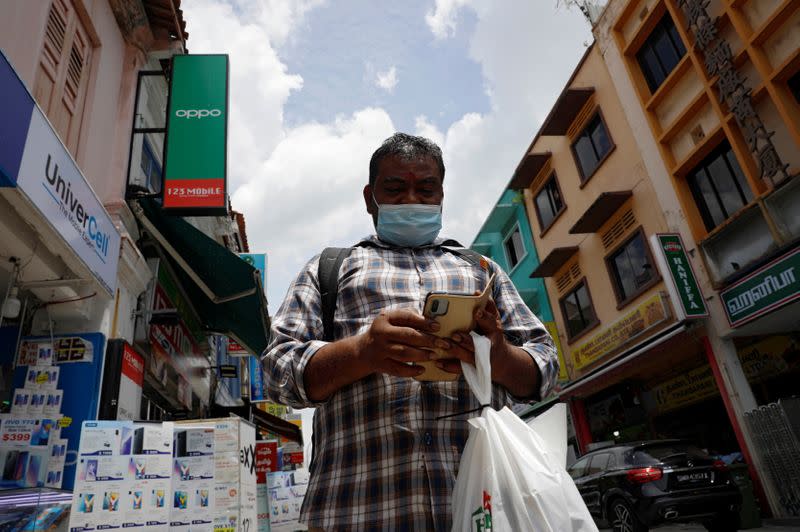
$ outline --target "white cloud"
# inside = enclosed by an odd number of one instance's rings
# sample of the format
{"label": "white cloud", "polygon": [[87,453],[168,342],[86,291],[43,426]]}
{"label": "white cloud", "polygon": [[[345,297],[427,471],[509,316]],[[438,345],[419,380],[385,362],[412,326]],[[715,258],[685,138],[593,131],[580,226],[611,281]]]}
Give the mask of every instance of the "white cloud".
{"label": "white cloud", "polygon": [[[368,162],[372,152],[383,140],[394,132],[394,126],[386,111],[369,108],[345,117],[340,117],[330,124],[311,123],[289,130],[269,158],[263,162],[254,178],[236,190],[232,198],[235,208],[245,213],[251,246],[270,253],[270,292],[277,288],[282,299],[289,281],[298,271],[301,265],[326,245],[347,245],[372,231],[371,221],[365,210],[361,190],[368,180]],[[282,285],[274,288],[274,282]]]}
{"label": "white cloud", "polygon": [[[369,157],[380,142],[396,130],[391,117],[381,108],[367,108],[338,117],[330,123],[307,123],[288,128],[283,119],[283,109],[291,93],[302,90],[303,80],[282,61],[277,49],[303,30],[304,16],[321,2],[317,0],[241,0],[233,7],[232,0],[196,0],[184,3],[190,36],[189,47],[193,53],[218,52],[231,54],[231,115],[229,139],[229,184],[234,208],[245,213],[251,251],[269,253],[268,292],[271,313],[276,310],[288,286],[303,264],[327,245],[347,245],[373,230],[360,193],[367,180]],[[588,30],[580,15],[570,11],[553,12],[554,2],[459,0],[436,0],[435,8],[424,17],[433,35],[440,39],[455,34],[459,10],[470,9],[476,16],[475,31],[470,37],[469,56],[481,66],[491,111],[481,114],[468,112],[444,129],[437,128],[426,116],[415,117],[415,131],[442,145],[446,166],[444,221],[446,234],[469,245],[580,56]],[[383,73],[387,87],[397,84],[396,68]],[[367,63],[368,78],[373,84],[378,73]]]}
{"label": "white cloud", "polygon": [[[299,13],[294,6],[306,5],[287,0],[283,9],[276,8],[271,17],[264,17],[255,2],[246,2],[235,9],[230,4],[209,0],[194,0],[185,4],[188,31],[190,35],[188,46],[191,53],[228,53],[230,57],[230,70],[229,173],[229,186],[234,189],[252,178],[252,172],[284,136],[283,123],[283,108],[291,92],[302,89],[303,81],[299,75],[289,74],[287,66],[279,59],[273,41],[285,40],[290,27],[298,22]],[[270,25],[258,23],[265,18],[270,18]],[[272,1],[276,6],[282,2]]]}
{"label": "white cloud", "polygon": [[425,137],[437,143],[441,148],[444,144],[444,135],[434,124],[430,122],[426,116],[420,115],[415,118],[415,134]]}
{"label": "white cloud", "polygon": [[398,82],[397,71],[396,67],[393,66],[384,72],[379,72],[376,77],[376,85],[381,88],[391,93],[394,89]]}
{"label": "white cloud", "polygon": [[[490,100],[491,111],[483,114],[468,113],[452,124],[440,135],[448,176],[445,182],[444,226],[449,236],[469,245],[504,188],[544,118],[556,99],[585,49],[582,43],[591,36],[588,26],[577,10],[556,10],[554,2],[511,0],[490,3],[480,0],[436,0],[436,11],[425,19],[435,37],[441,37],[443,28],[453,34],[458,9],[471,9],[476,16],[475,30],[470,39],[469,55],[482,69],[486,93]],[[417,120],[417,131],[432,131],[425,117]],[[432,19],[445,22],[433,24]]]}
{"label": "white cloud", "polygon": [[443,39],[454,35],[456,31],[456,21],[459,10],[470,2],[470,0],[436,0],[434,8],[428,11],[425,17],[426,22],[437,39]]}
{"label": "white cloud", "polygon": [[[368,178],[368,160],[376,147],[396,130],[391,118],[383,108],[368,108],[338,117],[330,123],[308,123],[288,128],[283,119],[283,108],[292,92],[302,90],[303,80],[282,61],[276,49],[292,39],[303,27],[305,15],[324,0],[194,0],[184,3],[192,53],[230,53],[231,65],[231,114],[229,138],[229,184],[234,208],[245,214],[251,251],[269,253],[268,294],[271,312],[275,312],[294,276],[305,262],[325,246],[346,246],[373,230],[360,193]],[[475,33],[470,37],[469,56],[481,66],[491,111],[482,114],[467,112],[443,132],[425,116],[415,117],[415,131],[436,141],[443,148],[446,167],[444,219],[445,232],[468,246],[508,180],[510,175],[578,60],[589,31],[579,13],[566,11],[554,12],[555,1],[525,0],[435,0],[435,6],[424,19],[437,40],[455,35],[459,11],[470,8],[476,15]],[[395,67],[384,73],[386,86],[381,87],[390,91],[398,81]],[[310,436],[309,410],[303,411],[305,435]],[[368,63],[366,79],[373,83],[375,70]],[[457,94],[458,86],[447,88]]]}

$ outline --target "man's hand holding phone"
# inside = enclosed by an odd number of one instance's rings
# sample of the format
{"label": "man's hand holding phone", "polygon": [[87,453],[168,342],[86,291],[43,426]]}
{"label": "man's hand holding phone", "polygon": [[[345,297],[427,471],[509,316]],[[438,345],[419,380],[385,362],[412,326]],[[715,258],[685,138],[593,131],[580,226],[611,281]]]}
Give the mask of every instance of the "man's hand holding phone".
{"label": "man's hand holding phone", "polygon": [[430,363],[433,349],[450,348],[450,343],[435,335],[440,329],[440,325],[435,320],[423,317],[411,309],[395,309],[381,312],[373,321],[369,329],[358,338],[358,354],[363,364],[374,372],[384,373],[400,377],[418,377],[426,371],[420,362]]}
{"label": "man's hand holding phone", "polygon": [[[493,299],[489,299],[484,309],[477,309],[474,315],[476,323],[475,331],[490,339],[492,347],[491,352],[492,361],[502,359],[504,350],[508,350],[508,344],[505,339],[499,313]],[[462,373],[461,361],[475,365],[474,345],[469,331],[458,331],[449,338],[452,347],[448,352],[453,358],[439,360],[435,362],[436,367],[444,371],[458,375]]]}
{"label": "man's hand holding phone", "polygon": [[499,318],[491,318],[492,315],[497,315],[497,310],[491,298],[495,278],[492,274],[483,291],[472,294],[455,294],[440,292],[432,292],[427,296],[423,314],[427,318],[435,319],[441,327],[435,334],[446,341],[447,347],[437,347],[433,361],[421,364],[427,368],[422,375],[415,377],[419,380],[455,380],[461,372],[460,364],[461,360],[474,364],[474,353],[470,331],[475,330],[493,339],[494,334],[493,330],[499,325]]}

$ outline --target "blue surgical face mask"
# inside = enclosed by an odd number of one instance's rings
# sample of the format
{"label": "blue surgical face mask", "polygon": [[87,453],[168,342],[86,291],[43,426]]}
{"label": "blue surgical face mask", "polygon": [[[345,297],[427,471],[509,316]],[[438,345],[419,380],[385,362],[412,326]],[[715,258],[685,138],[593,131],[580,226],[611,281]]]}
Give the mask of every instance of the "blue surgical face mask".
{"label": "blue surgical face mask", "polygon": [[442,225],[442,212],[441,205],[415,204],[378,204],[373,195],[373,200],[378,208],[378,213],[376,229],[379,238],[388,243],[403,247],[419,247],[433,242],[440,232]]}

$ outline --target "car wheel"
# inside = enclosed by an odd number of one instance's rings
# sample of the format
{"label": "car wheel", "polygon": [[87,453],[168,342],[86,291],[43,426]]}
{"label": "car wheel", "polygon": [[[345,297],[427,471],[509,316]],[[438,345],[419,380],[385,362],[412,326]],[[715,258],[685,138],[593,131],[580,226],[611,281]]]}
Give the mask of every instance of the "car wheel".
{"label": "car wheel", "polygon": [[715,516],[710,522],[704,523],[705,528],[710,532],[736,532],[739,528],[739,514],[732,512],[724,512],[726,513],[721,513]]}
{"label": "car wheel", "polygon": [[650,529],[640,521],[634,513],[630,505],[623,499],[616,499],[610,504],[609,518],[614,532],[646,532]]}

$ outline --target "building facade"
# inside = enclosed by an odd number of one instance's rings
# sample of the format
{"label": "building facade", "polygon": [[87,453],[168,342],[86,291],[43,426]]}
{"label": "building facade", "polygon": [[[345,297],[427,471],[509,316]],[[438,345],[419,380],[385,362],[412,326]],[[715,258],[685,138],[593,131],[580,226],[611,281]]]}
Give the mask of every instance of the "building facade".
{"label": "building facade", "polygon": [[[1,288],[0,349],[2,411],[15,420],[26,420],[65,439],[69,453],[76,451],[83,419],[153,419],[206,416],[220,396],[229,407],[241,404],[241,383],[220,385],[219,366],[229,360],[228,337],[236,338],[252,353],[267,344],[268,318],[260,273],[236,255],[247,251],[243,217],[234,213],[211,217],[165,216],[160,207],[163,142],[171,57],[186,53],[186,27],[178,0],[52,0],[32,2],[5,2],[0,9],[0,279]],[[60,408],[43,415],[41,408],[22,408],[11,399],[28,396],[31,368],[43,365],[54,368]],[[13,453],[0,444],[0,459],[5,469],[24,470],[27,465],[8,462],[34,456],[40,448]],[[40,474],[0,480],[0,489],[43,486],[46,470]],[[72,488],[75,465],[66,465],[50,486]],[[288,433],[297,438],[295,427]]]}
{"label": "building facade", "polygon": [[524,302],[549,330],[555,341],[561,364],[559,378],[559,384],[567,382],[568,376],[550,303],[542,280],[530,278],[529,273],[539,265],[539,261],[521,189],[514,189],[517,183],[511,183],[510,187],[504,191],[480,229],[470,248],[492,259],[507,273],[517,289]]}
{"label": "building facade", "polygon": [[797,206],[800,188],[800,3],[792,1],[611,0],[594,25],[594,34],[654,184],[670,231],[681,234],[700,283],[711,316],[702,324],[710,373],[685,390],[683,403],[693,410],[713,397],[721,397],[739,446],[752,466],[751,475],[763,486],[762,503],[777,515],[797,515],[797,445],[786,422],[800,371],[797,311],[800,288],[796,275],[800,229]]}
{"label": "building facade", "polygon": [[731,452],[738,446],[719,397],[706,405],[709,421],[720,425],[713,432],[687,421],[688,414],[681,411],[681,401],[664,393],[686,374],[708,369],[697,319],[689,319],[679,301],[670,295],[670,279],[659,265],[659,257],[651,243],[655,236],[670,231],[657,193],[599,48],[595,43],[587,51],[524,156],[512,180],[523,183],[527,210],[541,264],[528,275],[544,279],[557,324],[569,379],[558,394],[570,404],[580,451],[584,451],[601,442],[684,436],[721,452]]}

